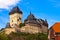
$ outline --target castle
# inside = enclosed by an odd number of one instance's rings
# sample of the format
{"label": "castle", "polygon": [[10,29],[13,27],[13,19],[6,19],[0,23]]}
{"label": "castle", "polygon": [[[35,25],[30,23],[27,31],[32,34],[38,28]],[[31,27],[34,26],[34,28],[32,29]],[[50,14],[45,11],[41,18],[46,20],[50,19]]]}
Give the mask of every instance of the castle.
{"label": "castle", "polygon": [[13,7],[11,11],[9,13],[10,18],[10,22],[8,23],[7,24],[5,29],[4,29],[6,34],[10,34],[11,32],[15,32],[19,31],[20,32],[33,33],[47,33],[48,31],[48,25],[47,20],[39,19],[35,18],[35,17],[30,11],[30,13],[26,19],[24,21],[25,26],[24,26],[20,28],[19,26],[22,22],[21,18],[22,20],[22,16],[23,12],[17,7],[19,6],[14,6],[16,7]]}

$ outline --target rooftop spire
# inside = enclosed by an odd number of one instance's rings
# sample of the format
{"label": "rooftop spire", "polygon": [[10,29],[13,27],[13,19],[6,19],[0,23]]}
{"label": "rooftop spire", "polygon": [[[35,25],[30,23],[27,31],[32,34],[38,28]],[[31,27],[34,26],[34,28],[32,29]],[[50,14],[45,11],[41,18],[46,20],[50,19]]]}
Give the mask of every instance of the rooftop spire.
{"label": "rooftop spire", "polygon": [[33,14],[31,12],[30,10],[30,14]]}

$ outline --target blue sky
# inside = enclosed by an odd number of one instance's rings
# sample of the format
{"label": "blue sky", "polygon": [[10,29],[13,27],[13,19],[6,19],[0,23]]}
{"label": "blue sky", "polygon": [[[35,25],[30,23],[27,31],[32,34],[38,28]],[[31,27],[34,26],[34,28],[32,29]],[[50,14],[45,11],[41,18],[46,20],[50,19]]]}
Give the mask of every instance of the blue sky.
{"label": "blue sky", "polygon": [[17,5],[22,11],[23,12],[22,16],[22,20],[23,22],[25,18],[26,20],[26,18],[30,13],[31,10],[32,14],[34,14],[36,18],[41,18],[45,20],[46,18],[47,20],[50,28],[50,26],[51,26],[56,22],[60,22],[60,0],[0,0],[0,29],[5,27],[7,22],[9,22],[9,13],[12,8]]}

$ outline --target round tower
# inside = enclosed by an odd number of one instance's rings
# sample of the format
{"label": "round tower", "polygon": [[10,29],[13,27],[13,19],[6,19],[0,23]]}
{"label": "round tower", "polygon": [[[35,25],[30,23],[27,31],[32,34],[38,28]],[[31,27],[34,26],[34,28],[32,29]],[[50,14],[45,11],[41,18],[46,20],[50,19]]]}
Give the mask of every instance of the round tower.
{"label": "round tower", "polygon": [[10,16],[10,26],[13,27],[16,25],[20,25],[18,24],[22,23],[22,19],[21,21],[22,15],[22,11],[17,7],[19,6],[14,6],[16,7],[13,7],[9,14]]}

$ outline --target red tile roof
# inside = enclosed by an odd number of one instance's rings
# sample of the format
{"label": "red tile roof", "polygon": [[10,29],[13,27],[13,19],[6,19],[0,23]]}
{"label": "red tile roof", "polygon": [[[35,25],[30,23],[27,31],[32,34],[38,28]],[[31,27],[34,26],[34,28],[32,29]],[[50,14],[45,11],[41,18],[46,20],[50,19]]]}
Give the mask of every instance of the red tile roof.
{"label": "red tile roof", "polygon": [[54,31],[59,33],[60,31],[60,22],[56,22],[52,27]]}

